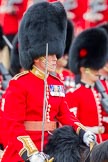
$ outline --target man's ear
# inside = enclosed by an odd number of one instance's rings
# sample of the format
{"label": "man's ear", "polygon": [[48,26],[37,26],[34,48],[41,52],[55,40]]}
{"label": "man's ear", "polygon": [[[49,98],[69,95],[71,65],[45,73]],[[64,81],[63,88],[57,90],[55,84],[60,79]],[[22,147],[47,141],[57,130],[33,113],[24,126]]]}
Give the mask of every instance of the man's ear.
{"label": "man's ear", "polygon": [[83,73],[85,72],[86,68],[84,67],[80,67],[80,72]]}
{"label": "man's ear", "polygon": [[34,63],[38,63],[39,61],[39,57],[38,59],[34,59]]}

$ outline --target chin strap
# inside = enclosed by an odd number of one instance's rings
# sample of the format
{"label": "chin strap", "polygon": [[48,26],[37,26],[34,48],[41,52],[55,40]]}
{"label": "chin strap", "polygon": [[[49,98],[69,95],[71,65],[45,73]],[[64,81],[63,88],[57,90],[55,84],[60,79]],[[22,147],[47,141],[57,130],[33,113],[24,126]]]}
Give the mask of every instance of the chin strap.
{"label": "chin strap", "polygon": [[84,162],[88,162],[88,159],[93,149],[96,144],[95,142],[91,142],[90,145],[90,150],[87,156],[86,155],[86,160],[85,158]]}
{"label": "chin strap", "polygon": [[44,162],[53,162],[54,158],[52,156],[52,158]]}
{"label": "chin strap", "polygon": [[90,144],[90,152],[91,152],[93,148],[96,143],[92,142]]}

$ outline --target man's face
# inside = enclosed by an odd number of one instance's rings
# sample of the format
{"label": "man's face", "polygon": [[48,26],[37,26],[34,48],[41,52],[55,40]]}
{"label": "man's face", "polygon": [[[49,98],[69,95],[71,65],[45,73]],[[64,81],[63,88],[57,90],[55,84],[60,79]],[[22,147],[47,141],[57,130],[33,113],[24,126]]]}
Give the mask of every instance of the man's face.
{"label": "man's face", "polygon": [[93,82],[97,81],[99,78],[99,70],[96,70],[88,68],[88,73],[86,73],[87,76],[89,80],[91,80]]}
{"label": "man's face", "polygon": [[81,79],[85,81],[86,82],[87,80],[88,83],[92,83],[96,82],[99,78],[99,70],[95,70],[90,68],[82,68],[81,73]]}
{"label": "man's face", "polygon": [[66,67],[66,66],[68,62],[68,55],[65,55],[63,56],[59,59],[57,61],[57,66],[58,68],[62,68]]}
{"label": "man's face", "polygon": [[45,56],[43,57],[37,58],[39,59],[34,60],[34,65],[38,68],[44,72],[45,72],[46,67],[47,69],[47,71],[50,72],[55,72],[56,70],[57,58],[55,54],[51,55],[48,55],[47,60]]}

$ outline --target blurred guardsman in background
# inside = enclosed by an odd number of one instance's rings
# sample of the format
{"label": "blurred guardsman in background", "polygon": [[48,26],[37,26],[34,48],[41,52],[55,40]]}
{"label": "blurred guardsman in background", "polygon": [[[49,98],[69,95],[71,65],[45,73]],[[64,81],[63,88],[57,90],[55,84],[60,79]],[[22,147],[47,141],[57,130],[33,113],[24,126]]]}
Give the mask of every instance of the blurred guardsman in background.
{"label": "blurred guardsman in background", "polygon": [[107,22],[108,20],[108,0],[87,0],[87,9],[85,13],[84,12],[83,17],[85,20],[85,29],[93,27],[99,25],[100,23]]}
{"label": "blurred guardsman in background", "polygon": [[[100,69],[99,73],[100,77],[99,78],[102,83],[104,86],[106,90],[106,93],[108,93],[108,58],[107,56],[106,63],[102,69]],[[104,23],[103,23],[97,26],[98,27],[104,29],[106,32],[107,38],[108,36],[108,22]]]}
{"label": "blurred guardsman in background", "polygon": [[31,6],[24,15],[20,26],[19,33],[19,53],[21,65],[27,71],[24,71],[15,76],[10,82],[5,94],[2,99],[2,104],[1,108],[3,111],[3,123],[4,129],[6,136],[4,137],[5,141],[8,141],[1,162],[20,162],[28,160],[31,162],[37,161],[39,162],[43,162],[48,159],[48,156],[43,153],[43,148],[47,142],[49,133],[54,130],[57,126],[57,120],[63,125],[68,125],[72,126],[79,135],[85,144],[89,146],[91,142],[96,142],[95,134],[89,131],[86,131],[85,127],[81,124],[75,116],[71,114],[68,108],[65,100],[64,87],[62,83],[59,78],[57,78],[55,74],[57,58],[59,58],[63,55],[65,47],[66,36],[67,26],[67,20],[66,13],[63,6],[60,2],[50,3],[46,2],[42,2]]}
{"label": "blurred guardsman in background", "polygon": [[9,70],[12,76],[13,76],[21,72],[22,70],[23,72],[23,68],[21,66],[19,56],[19,47],[18,38],[18,34],[16,34],[16,36],[14,38],[12,43],[13,47],[11,51],[10,64],[10,69]]}
{"label": "blurred guardsman in background", "polygon": [[20,21],[22,18],[23,14],[25,11],[27,7],[27,4],[28,0],[0,0],[0,25],[3,27],[3,31],[5,35],[11,43],[13,39],[16,34],[17,34],[19,26]]}
{"label": "blurred guardsman in background", "polygon": [[100,94],[95,87],[95,83],[99,78],[99,70],[105,65],[108,51],[108,38],[106,32],[102,29],[96,28],[92,28],[87,30],[86,30],[79,34],[74,40],[71,47],[69,55],[70,67],[74,74],[80,74],[80,83],[76,85],[76,87],[74,90],[72,89],[69,90],[66,95],[66,99],[69,106],[71,112],[75,112],[74,113],[79,120],[85,125],[87,129],[93,131],[96,135],[97,133],[97,138],[98,142],[101,142],[107,139],[108,139],[108,132],[106,128],[107,128],[103,121],[103,116],[104,110],[101,104],[101,96]]}
{"label": "blurred guardsman in background", "polygon": [[3,29],[1,25],[0,28],[0,61],[8,71],[10,67],[10,54],[8,45],[6,43],[4,37],[3,39],[4,34],[3,33]]}
{"label": "blurred guardsman in background", "polygon": [[[4,95],[5,90],[8,85],[9,81],[11,78],[11,77],[8,70],[10,65],[10,58],[9,49],[4,39],[3,38],[3,33],[1,25],[0,28],[0,107],[1,105],[1,100],[3,93]],[[2,125],[2,118],[1,120],[2,112],[0,109],[0,149],[3,149],[2,140],[2,131],[3,129],[1,123]],[[1,150],[0,152],[0,156],[2,154]]]}
{"label": "blurred guardsman in background", "polygon": [[0,28],[0,99],[2,95],[3,94],[5,89],[7,88],[9,80],[12,78],[9,72],[10,64],[10,57],[9,48],[4,38],[4,34],[3,33],[1,25]]}
{"label": "blurred guardsman in background", "polygon": [[[107,54],[106,63],[102,69],[100,69],[99,74],[99,78],[100,82],[99,80],[96,85],[98,85],[97,88],[100,92],[102,96],[102,101],[103,107],[105,111],[103,113],[103,120],[105,127],[105,128],[108,133],[108,52]],[[106,36],[107,34],[107,38],[108,36],[108,22],[104,23],[103,23],[97,26],[98,27],[103,29],[107,32]]]}

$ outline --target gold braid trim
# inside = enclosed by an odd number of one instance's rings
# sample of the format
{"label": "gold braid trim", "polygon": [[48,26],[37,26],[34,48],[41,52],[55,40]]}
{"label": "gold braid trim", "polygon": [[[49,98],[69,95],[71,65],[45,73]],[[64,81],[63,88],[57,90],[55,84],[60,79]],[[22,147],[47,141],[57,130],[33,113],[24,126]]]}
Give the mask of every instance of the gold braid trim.
{"label": "gold braid trim", "polygon": [[26,150],[27,152],[27,156],[29,157],[34,153],[38,152],[38,150],[33,142],[30,137],[31,136],[18,136],[17,139],[23,143],[23,147],[20,151],[19,154],[21,157]]}
{"label": "gold braid trim", "polygon": [[86,127],[80,123],[79,122],[75,122],[75,123],[78,127],[76,132],[79,136],[80,129],[84,129],[82,130],[86,131]]}

